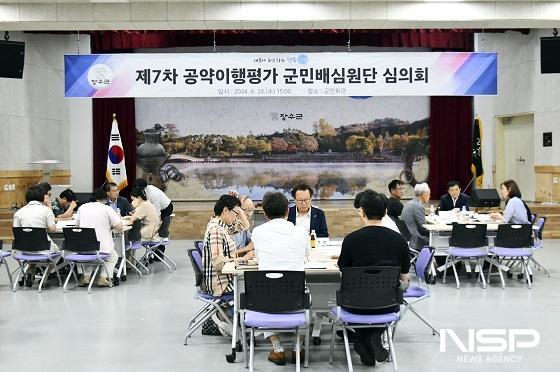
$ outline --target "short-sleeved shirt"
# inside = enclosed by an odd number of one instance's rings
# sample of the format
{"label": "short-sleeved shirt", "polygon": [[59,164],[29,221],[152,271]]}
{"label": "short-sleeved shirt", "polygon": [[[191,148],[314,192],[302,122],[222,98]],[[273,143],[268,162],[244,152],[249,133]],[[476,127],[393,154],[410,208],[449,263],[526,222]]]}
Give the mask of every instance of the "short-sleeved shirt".
{"label": "short-sleeved shirt", "polygon": [[145,191],[147,198],[156,208],[159,211],[163,210],[168,207],[171,202],[171,199],[165,195],[165,193],[158,188],[152,185],[148,185],[145,189]]}
{"label": "short-sleeved shirt", "polygon": [[292,223],[282,218],[276,218],[254,228],[252,236],[259,268],[259,270],[282,270],[303,271],[304,267],[305,257],[309,255],[310,251],[310,241],[308,233],[299,227],[294,226]]}
{"label": "short-sleeved shirt", "polygon": [[[31,201],[25,206],[18,210],[14,215],[13,226],[16,227],[29,227],[44,228],[48,229],[49,226],[55,225],[55,217],[52,210],[42,203],[37,201]],[[58,248],[54,242],[48,237],[51,242],[51,250],[58,250]]]}
{"label": "short-sleeved shirt", "polygon": [[100,243],[100,251],[106,253],[111,253],[114,249],[114,243],[111,230],[113,226],[115,226],[121,223],[120,217],[110,206],[97,202],[92,202],[82,205],[78,210],[76,218],[76,225],[82,227],[95,229],[97,239]]}
{"label": "short-sleeved shirt", "polygon": [[154,241],[159,240],[158,232],[160,224],[160,211],[156,210],[153,204],[148,201],[144,201],[135,208],[133,216],[142,221],[141,235],[142,241]]}

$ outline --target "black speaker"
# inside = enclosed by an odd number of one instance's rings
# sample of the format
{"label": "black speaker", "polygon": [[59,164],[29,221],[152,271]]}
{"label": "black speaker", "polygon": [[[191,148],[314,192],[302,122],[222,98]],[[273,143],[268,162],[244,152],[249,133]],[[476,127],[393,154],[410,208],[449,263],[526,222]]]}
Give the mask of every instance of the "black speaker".
{"label": "black speaker", "polygon": [[0,41],[0,78],[12,78],[21,79],[23,75],[25,48],[25,42],[7,41]]}
{"label": "black speaker", "polygon": [[541,46],[540,50],[541,64],[541,74],[556,73],[560,73],[560,37],[541,37]]}
{"label": "black speaker", "polygon": [[500,207],[500,197],[496,189],[472,189],[472,195],[473,205],[476,207]]}

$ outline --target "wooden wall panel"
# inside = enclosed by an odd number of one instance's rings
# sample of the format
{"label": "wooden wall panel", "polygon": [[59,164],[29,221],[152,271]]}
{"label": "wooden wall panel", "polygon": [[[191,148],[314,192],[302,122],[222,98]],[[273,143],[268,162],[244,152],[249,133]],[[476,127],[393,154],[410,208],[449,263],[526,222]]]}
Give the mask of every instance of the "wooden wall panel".
{"label": "wooden wall panel", "polygon": [[[535,201],[540,202],[553,202],[560,203],[560,166],[535,166]],[[558,179],[557,183],[552,182],[554,178]]]}
{"label": "wooden wall panel", "polygon": [[[40,181],[43,175],[42,171],[38,170],[24,171],[11,170],[7,171],[0,171],[0,208],[9,208],[14,205],[21,206],[25,204],[25,193],[28,187]],[[10,185],[15,183],[15,190],[7,191],[4,190],[4,185]]]}

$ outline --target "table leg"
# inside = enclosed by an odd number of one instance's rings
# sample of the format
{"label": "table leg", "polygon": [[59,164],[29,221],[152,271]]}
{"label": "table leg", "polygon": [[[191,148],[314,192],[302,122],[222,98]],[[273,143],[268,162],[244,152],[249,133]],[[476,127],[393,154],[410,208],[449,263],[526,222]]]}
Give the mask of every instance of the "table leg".
{"label": "table leg", "polygon": [[[236,356],[237,336],[239,305],[239,296],[238,279],[238,275],[234,275],[234,297],[233,320],[231,350],[231,354],[226,354],[226,361],[230,363],[235,362]],[[244,344],[243,347],[247,347]]]}

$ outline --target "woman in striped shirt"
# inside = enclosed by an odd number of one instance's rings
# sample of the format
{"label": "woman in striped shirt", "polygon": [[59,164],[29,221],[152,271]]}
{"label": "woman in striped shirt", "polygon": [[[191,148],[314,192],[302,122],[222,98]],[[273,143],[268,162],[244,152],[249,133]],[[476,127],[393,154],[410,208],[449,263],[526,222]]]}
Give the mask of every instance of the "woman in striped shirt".
{"label": "woman in striped shirt", "polygon": [[204,240],[204,248],[202,260],[204,280],[203,291],[210,295],[219,296],[233,291],[233,278],[231,275],[223,274],[221,272],[225,264],[232,261],[237,262],[247,261],[248,257],[238,257],[236,251],[236,246],[232,234],[248,228],[249,224],[241,208],[239,199],[231,195],[222,195],[214,207],[214,217],[208,222]]}

